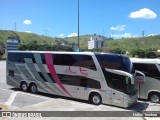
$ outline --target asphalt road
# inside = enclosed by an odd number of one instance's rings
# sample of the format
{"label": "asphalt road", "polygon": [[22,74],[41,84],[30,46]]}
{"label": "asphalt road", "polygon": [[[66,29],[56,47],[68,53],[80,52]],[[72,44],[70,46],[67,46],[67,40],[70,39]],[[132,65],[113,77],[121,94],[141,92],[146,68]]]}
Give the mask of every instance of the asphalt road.
{"label": "asphalt road", "polygon": [[[160,104],[158,104],[147,102],[140,101],[135,105],[127,109],[125,109],[117,107],[105,105],[100,105],[98,106],[92,105],[87,102],[79,100],[71,99],[63,97],[40,93],[35,95],[36,94],[32,94],[25,92],[23,92],[19,90],[7,85],[6,82],[6,62],[4,61],[0,61],[0,107],[4,109],[1,110],[5,110],[10,111],[10,110],[27,111],[113,111],[112,115],[116,115],[116,111],[121,111],[124,116],[128,116],[126,115],[130,113],[126,111],[132,111],[137,112],[146,110],[147,111],[160,111]],[[54,117],[56,118],[50,117],[46,117],[48,118],[37,118],[39,119],[46,120],[50,120],[55,119],[53,120],[65,119],[72,120],[76,119],[77,120],[82,119],[82,117]],[[115,120],[118,118],[116,117],[83,117],[84,120],[88,120],[92,119],[99,120],[107,120],[105,119]],[[119,120],[125,120],[123,119],[130,120],[144,120],[144,118],[142,117],[118,117]],[[21,120],[23,118],[19,117],[21,118],[8,118],[6,119],[13,120],[17,120],[17,119]],[[29,120],[34,119],[38,119],[36,118],[29,118]]]}

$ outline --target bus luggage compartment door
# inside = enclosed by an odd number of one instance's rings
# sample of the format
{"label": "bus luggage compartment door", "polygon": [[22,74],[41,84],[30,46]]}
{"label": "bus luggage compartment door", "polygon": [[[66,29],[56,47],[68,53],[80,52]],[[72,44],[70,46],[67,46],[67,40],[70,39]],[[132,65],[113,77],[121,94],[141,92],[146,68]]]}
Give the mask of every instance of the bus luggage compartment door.
{"label": "bus luggage compartment door", "polygon": [[86,92],[85,92],[87,88],[87,79],[86,81],[85,77],[77,77],[75,78],[79,81],[79,85],[77,86],[76,87],[76,97],[79,99],[85,99],[85,93],[88,93]]}

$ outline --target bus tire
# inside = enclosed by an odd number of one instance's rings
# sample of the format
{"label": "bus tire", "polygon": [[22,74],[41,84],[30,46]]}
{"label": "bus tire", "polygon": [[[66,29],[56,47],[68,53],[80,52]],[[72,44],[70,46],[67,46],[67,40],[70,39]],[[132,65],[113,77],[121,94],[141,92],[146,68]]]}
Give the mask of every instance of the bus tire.
{"label": "bus tire", "polygon": [[36,94],[38,92],[37,87],[38,86],[34,83],[31,83],[29,87],[30,92],[34,94]]}
{"label": "bus tire", "polygon": [[27,83],[23,81],[22,83],[21,81],[20,88],[21,90],[27,92],[28,91],[28,87]]}
{"label": "bus tire", "polygon": [[96,105],[100,105],[102,103],[102,99],[99,93],[91,93],[89,101],[93,104]]}
{"label": "bus tire", "polygon": [[160,102],[160,93],[154,92],[153,92],[149,94],[149,99],[150,101],[155,103]]}

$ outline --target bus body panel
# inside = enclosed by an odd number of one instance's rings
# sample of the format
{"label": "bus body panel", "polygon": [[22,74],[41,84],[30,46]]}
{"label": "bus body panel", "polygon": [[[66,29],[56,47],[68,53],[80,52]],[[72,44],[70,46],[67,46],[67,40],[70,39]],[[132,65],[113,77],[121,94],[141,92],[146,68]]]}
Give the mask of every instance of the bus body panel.
{"label": "bus body panel", "polygon": [[160,94],[160,87],[159,89],[160,83],[160,81],[156,79],[150,77],[146,77],[145,81],[146,79],[145,84],[141,85],[140,84],[140,89],[137,90],[139,90],[139,94],[140,94],[139,98],[146,99],[148,99],[148,96],[150,92],[159,92]]}

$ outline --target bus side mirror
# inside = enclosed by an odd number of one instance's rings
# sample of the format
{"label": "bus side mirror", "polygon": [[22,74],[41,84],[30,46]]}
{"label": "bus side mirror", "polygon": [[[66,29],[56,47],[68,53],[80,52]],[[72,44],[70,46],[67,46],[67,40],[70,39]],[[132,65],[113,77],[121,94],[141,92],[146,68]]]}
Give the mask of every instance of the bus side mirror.
{"label": "bus side mirror", "polygon": [[135,83],[138,85],[143,85],[145,81],[145,74],[141,72],[136,70]]}

